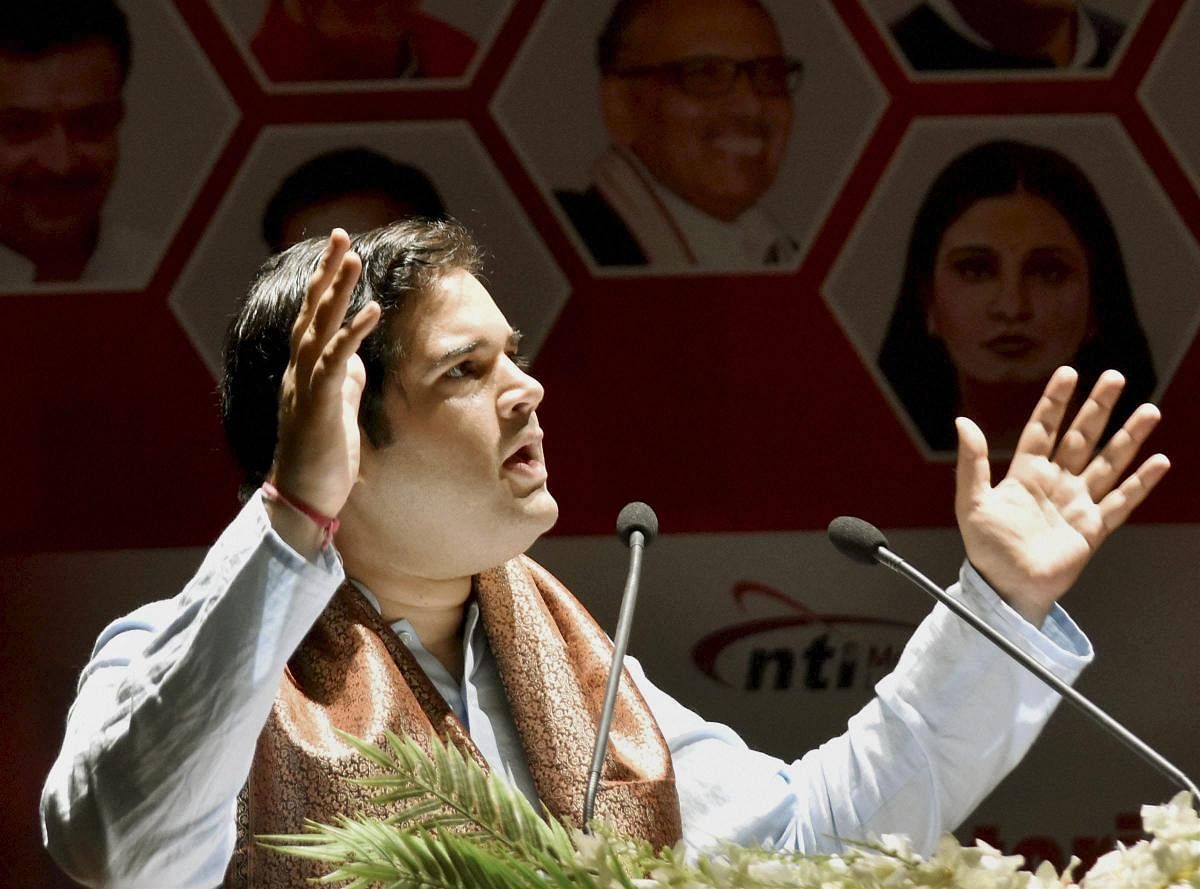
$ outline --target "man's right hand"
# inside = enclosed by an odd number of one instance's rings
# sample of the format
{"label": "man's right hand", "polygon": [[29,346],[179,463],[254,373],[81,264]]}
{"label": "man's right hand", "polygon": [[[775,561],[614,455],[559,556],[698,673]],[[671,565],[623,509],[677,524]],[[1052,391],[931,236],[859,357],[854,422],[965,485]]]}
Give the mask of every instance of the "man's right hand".
{"label": "man's right hand", "polygon": [[[346,325],[342,323],[361,270],[361,259],[350,250],[350,238],[344,230],[336,227],[331,233],[319,265],[310,280],[291,335],[290,358],[281,383],[278,420],[278,444],[269,478],[285,497],[302,501],[324,516],[337,517],[345,503],[358,476],[360,452],[359,406],[365,382],[365,369],[356,349],[379,321],[381,309],[377,302],[369,302]],[[320,549],[323,534],[312,521],[281,503],[270,503],[267,508],[275,529],[298,551],[311,558]]]}

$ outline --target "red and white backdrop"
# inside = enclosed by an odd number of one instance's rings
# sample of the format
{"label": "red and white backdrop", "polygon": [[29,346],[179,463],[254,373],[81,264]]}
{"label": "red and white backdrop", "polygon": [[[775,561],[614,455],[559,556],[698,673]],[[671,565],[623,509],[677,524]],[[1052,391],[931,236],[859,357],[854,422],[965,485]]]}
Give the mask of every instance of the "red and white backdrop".
{"label": "red and white backdrop", "polygon": [[[262,4],[125,2],[135,40],[121,163],[109,210],[156,243],[124,277],[94,286],[37,286],[1,297],[5,494],[0,516],[5,730],[0,737],[9,784],[2,819],[9,846],[0,863],[7,885],[68,886],[39,849],[35,800],[59,741],[75,678],[103,624],[139,603],[176,592],[235,509],[237,476],[218,427],[214,373],[224,321],[266,250],[258,230],[265,201],[294,166],[332,147],[365,146],[427,171],[447,204],[493,250],[493,292],[537,349],[535,370],[549,392],[541,412],[560,525],[534,549],[612,628],[625,567],[610,528],[622,503],[641,498],[656,507],[664,534],[649,552],[632,651],[658,683],[709,718],[733,724],[753,746],[793,758],[829,736],[862,704],[929,603],[891,576],[847,563],[825,542],[823,528],[835,514],[861,514],[888,531],[895,547],[948,583],[963,556],[952,515],[952,464],[921,446],[873,362],[897,292],[911,220],[932,176],[965,146],[1003,136],[1054,147],[1088,174],[1114,220],[1159,378],[1155,396],[1166,416],[1155,442],[1176,464],[1164,484],[1096,558],[1064,603],[1092,638],[1099,656],[1079,685],[1195,777],[1200,772],[1199,463],[1193,443],[1200,416],[1200,351],[1193,342],[1200,306],[1200,129],[1194,86],[1200,74],[1200,2],[1120,0],[1096,4],[1128,23],[1114,63],[1104,72],[975,77],[913,75],[883,26],[905,2],[769,1],[788,51],[807,63],[785,161],[765,204],[802,247],[796,265],[756,274],[661,275],[595,268],[559,210],[552,189],[583,187],[604,141],[590,50],[608,5],[534,0],[426,3],[480,46],[463,78],[405,82],[272,86],[243,48]],[[1070,711],[1058,713],[1024,764],[963,825],[1004,848],[1063,861],[1136,833],[1138,805],[1170,796],[1168,783]]]}

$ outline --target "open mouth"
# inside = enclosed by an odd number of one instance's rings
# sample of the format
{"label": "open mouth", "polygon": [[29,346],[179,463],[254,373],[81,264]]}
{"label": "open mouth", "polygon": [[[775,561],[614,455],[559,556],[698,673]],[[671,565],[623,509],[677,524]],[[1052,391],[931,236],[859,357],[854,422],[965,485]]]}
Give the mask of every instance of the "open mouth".
{"label": "open mouth", "polygon": [[547,479],[547,472],[537,441],[519,448],[502,463],[502,472],[519,485],[520,493],[525,494],[530,493],[544,485]]}
{"label": "open mouth", "polygon": [[534,463],[536,460],[535,452],[531,446],[527,445],[520,448],[513,454],[505,460],[503,465],[507,468],[515,468]]}

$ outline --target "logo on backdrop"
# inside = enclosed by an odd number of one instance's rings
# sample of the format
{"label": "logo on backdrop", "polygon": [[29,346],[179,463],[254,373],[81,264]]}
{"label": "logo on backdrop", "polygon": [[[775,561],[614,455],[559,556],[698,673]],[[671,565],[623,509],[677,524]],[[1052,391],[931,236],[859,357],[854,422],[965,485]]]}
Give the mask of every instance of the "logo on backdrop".
{"label": "logo on backdrop", "polygon": [[830,692],[871,689],[877,681],[893,669],[915,623],[862,615],[817,613],[788,594],[756,581],[738,581],[730,592],[739,610],[749,611],[772,605],[777,613],[724,627],[701,638],[692,648],[692,661],[702,673],[721,685],[752,692],[801,690]]}

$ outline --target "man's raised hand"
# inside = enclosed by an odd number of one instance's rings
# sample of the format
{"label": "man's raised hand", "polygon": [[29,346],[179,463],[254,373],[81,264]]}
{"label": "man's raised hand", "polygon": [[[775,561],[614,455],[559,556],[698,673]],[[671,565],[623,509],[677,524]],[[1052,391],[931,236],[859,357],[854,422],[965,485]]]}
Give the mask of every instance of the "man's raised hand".
{"label": "man's raised hand", "polygon": [[1169,462],[1163,454],[1152,455],[1118,485],[1119,480],[1160,418],[1157,407],[1141,404],[1098,454],[1095,449],[1125,383],[1119,372],[1107,371],[1101,376],[1064,435],[1058,436],[1078,377],[1073,369],[1062,367],[1053,374],[1020,437],[1008,473],[1002,481],[992,488],[986,440],[979,427],[967,418],[957,419],[959,441],[956,513],[969,561],[1010,605],[1032,623],[1040,625],[1057,599],[1070,587],[1103,540],[1121,525],[1169,469]]}
{"label": "man's raised hand", "polygon": [[311,277],[291,336],[290,359],[281,382],[277,447],[270,479],[285,496],[300,500],[322,514],[335,518],[341,510],[358,475],[360,450],[358,410],[365,382],[365,369],[356,349],[379,321],[381,309],[377,302],[371,301],[343,325],[353,289],[361,271],[361,259],[350,250],[350,238],[341,228],[332,230],[318,267]]}

